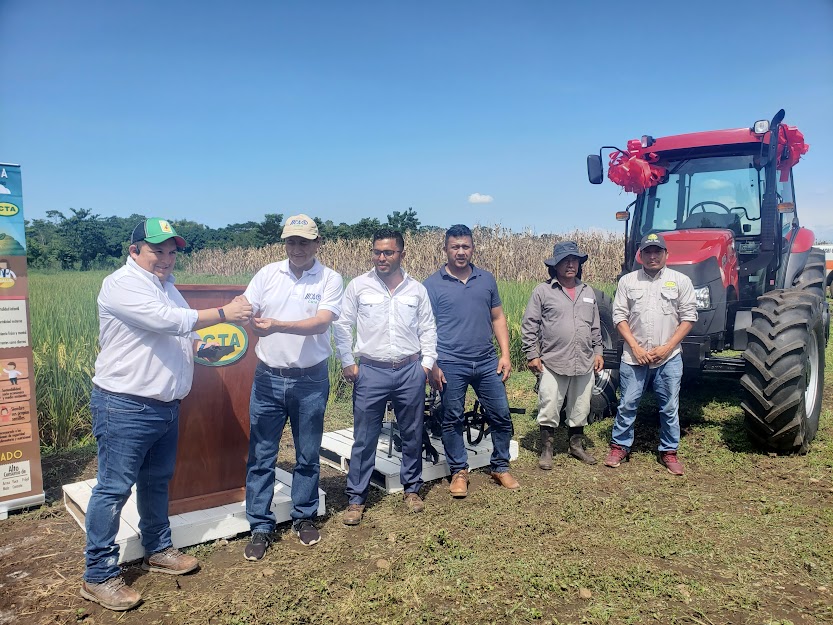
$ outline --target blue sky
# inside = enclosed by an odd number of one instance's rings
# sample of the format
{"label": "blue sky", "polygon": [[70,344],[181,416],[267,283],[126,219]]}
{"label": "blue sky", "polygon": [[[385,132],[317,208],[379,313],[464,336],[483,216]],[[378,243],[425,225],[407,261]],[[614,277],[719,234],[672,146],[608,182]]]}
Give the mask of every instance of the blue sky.
{"label": "blue sky", "polygon": [[[50,209],[88,208],[102,215],[141,213],[192,219],[214,226],[262,218],[264,214],[305,212],[323,219],[351,222],[413,207],[424,224],[479,223],[550,233],[589,228],[620,229],[612,214],[633,199],[609,181],[598,187],[587,182],[584,158],[604,144],[624,146],[628,138],[747,126],[785,107],[788,121],[801,129],[812,148],[795,170],[797,203],[802,222],[833,241],[833,13],[833,1],[710,0],[688,3],[510,1],[222,2],[145,1],[141,2],[3,0],[0,4],[0,161],[22,164],[26,217],[42,217]],[[491,203],[470,203],[472,193],[492,197]]]}

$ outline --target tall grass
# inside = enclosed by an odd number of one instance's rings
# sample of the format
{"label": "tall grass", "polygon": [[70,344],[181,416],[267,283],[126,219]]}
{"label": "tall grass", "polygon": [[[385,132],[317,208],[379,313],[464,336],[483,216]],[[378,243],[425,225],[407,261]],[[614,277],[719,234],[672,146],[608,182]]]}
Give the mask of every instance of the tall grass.
{"label": "tall grass", "polygon": [[85,440],[91,435],[91,419],[89,409],[89,396],[92,385],[91,381],[97,349],[98,327],[96,297],[105,272],[62,272],[47,274],[30,273],[30,303],[35,387],[41,443],[47,448],[60,449]]}

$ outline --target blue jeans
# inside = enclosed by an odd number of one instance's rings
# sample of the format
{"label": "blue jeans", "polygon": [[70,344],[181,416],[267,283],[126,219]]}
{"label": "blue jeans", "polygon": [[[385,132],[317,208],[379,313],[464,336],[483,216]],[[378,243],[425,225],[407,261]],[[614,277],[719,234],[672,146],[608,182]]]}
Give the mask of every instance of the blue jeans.
{"label": "blue jeans", "polygon": [[366,364],[359,364],[359,376],[353,386],[354,439],[347,478],[346,492],[349,504],[365,504],[375,464],[376,452],[387,401],[392,403],[402,442],[402,454],[400,470],[400,481],[405,493],[418,493],[422,486],[422,439],[424,415],[426,374],[419,360],[398,369],[385,369]]}
{"label": "blue jeans", "polygon": [[271,509],[275,483],[275,465],[282,433],[287,420],[289,419],[295,449],[296,459],[291,489],[293,507],[290,515],[294,522],[315,517],[319,506],[318,492],[320,469],[319,455],[323,433],[324,415],[329,392],[328,366],[326,360],[311,368],[309,374],[296,378],[280,376],[264,363],[257,364],[250,402],[250,432],[246,482],[246,513],[252,532],[272,532],[276,525],[276,518]]}
{"label": "blue jeans", "polygon": [[120,523],[120,513],[135,483],[142,545],[148,555],[172,546],[168,514],[168,485],[174,471],[178,434],[179,402],[163,402],[116,394],[94,387],[91,394],[91,410],[93,418],[93,432],[98,446],[98,463],[97,484],[93,489],[85,520],[87,536],[85,581],[97,584],[120,574],[118,563],[119,548],[114,542]]}
{"label": "blue jeans", "polygon": [[612,442],[629,451],[634,442],[634,425],[641,398],[647,386],[651,384],[659,402],[660,426],[659,451],[669,451],[678,449],[680,437],[680,430],[678,409],[679,405],[679,394],[683,369],[682,358],[679,354],[657,368],[651,369],[647,365],[637,366],[630,365],[624,362],[620,362],[620,400],[612,434]]}
{"label": "blue jeans", "polygon": [[466,448],[463,437],[464,417],[464,409],[467,387],[471,385],[485,410],[490,429],[493,447],[490,463],[492,472],[505,472],[509,470],[510,453],[509,448],[513,432],[513,424],[502,376],[496,373],[498,360],[494,357],[478,362],[457,362],[445,360],[438,361],[438,366],[442,370],[446,380],[441,396],[443,409],[442,440],[451,475],[461,470],[468,469]]}

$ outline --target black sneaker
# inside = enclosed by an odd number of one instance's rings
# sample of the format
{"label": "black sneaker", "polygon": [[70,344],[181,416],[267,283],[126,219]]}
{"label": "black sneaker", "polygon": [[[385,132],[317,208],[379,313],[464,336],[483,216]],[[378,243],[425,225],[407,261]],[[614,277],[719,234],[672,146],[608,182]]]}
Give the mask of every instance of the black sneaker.
{"label": "black sneaker", "polygon": [[263,558],[271,542],[269,534],[265,532],[253,532],[249,541],[244,550],[244,558],[251,561],[257,561]]}
{"label": "black sneaker", "polygon": [[311,520],[305,519],[293,524],[293,530],[299,538],[302,545],[307,546],[311,546],[319,542],[321,537],[319,532],[314,524]]}

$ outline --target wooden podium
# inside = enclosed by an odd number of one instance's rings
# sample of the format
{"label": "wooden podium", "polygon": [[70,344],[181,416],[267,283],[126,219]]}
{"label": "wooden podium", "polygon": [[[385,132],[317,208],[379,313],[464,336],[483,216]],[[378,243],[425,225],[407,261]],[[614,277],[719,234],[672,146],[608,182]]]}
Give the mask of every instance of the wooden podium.
{"label": "wooden podium", "polygon": [[[176,468],[169,487],[169,514],[174,515],[239,502],[245,500],[245,483],[249,433],[249,401],[257,360],[254,350],[258,338],[249,331],[248,325],[226,323],[218,325],[218,342],[243,342],[244,335],[246,346],[240,345],[226,365],[222,360],[217,366],[206,366],[195,361],[193,386],[189,395],[181,403],[179,421],[179,435]],[[200,309],[221,307],[245,291],[245,287],[236,285],[176,285],[191,308]],[[224,332],[229,324],[242,330],[235,338]]]}

